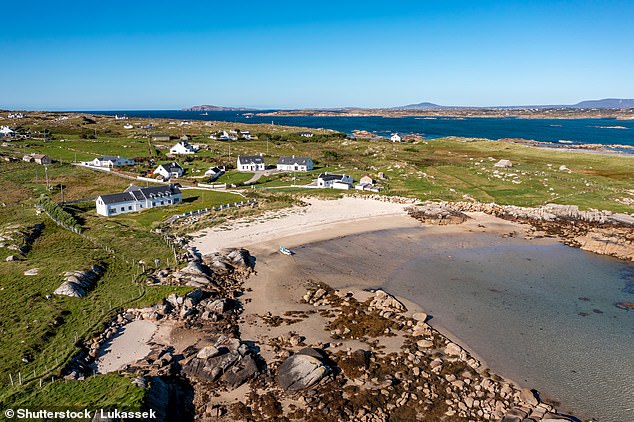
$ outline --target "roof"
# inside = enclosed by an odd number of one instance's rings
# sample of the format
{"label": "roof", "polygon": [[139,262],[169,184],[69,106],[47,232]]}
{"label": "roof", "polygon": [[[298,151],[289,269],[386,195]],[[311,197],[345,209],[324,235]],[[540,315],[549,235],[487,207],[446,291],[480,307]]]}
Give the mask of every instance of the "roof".
{"label": "roof", "polygon": [[34,154],[36,153],[30,155],[35,159],[39,159],[48,158],[48,156],[44,154]]}
{"label": "roof", "polygon": [[124,192],[120,193],[101,195],[100,197],[105,204],[112,204],[124,202],[137,201],[148,199],[158,196],[166,196],[180,194],[181,192],[179,188],[173,185],[165,186],[155,186],[142,188],[131,184]]}
{"label": "roof", "polygon": [[307,165],[308,161],[309,160],[313,161],[308,157],[285,156],[281,156],[278,161],[278,164],[287,165],[299,164],[300,165]]}
{"label": "roof", "polygon": [[171,172],[175,170],[180,170],[182,171],[183,169],[179,164],[175,162],[173,162],[166,164],[162,164],[157,167],[157,169],[160,167],[162,167],[169,172]]}
{"label": "roof", "polygon": [[344,176],[346,175],[338,174],[323,173],[318,176],[318,179],[321,179],[325,181],[330,181],[343,180]]}
{"label": "roof", "polygon": [[260,156],[239,156],[237,161],[241,164],[264,164],[264,159]]}
{"label": "roof", "polygon": [[100,161],[115,161],[119,159],[121,159],[121,157],[111,156],[102,156],[97,158]]}

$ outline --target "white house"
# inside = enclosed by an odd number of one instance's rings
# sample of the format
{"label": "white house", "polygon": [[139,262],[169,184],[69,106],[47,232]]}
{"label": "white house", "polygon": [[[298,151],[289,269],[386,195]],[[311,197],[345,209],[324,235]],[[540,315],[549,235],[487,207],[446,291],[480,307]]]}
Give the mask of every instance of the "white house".
{"label": "white house", "polygon": [[212,181],[216,179],[224,173],[225,173],[225,168],[224,166],[220,167],[218,166],[217,166],[209,168],[205,173],[205,176],[210,177],[211,182]]}
{"label": "white house", "polygon": [[133,129],[134,127],[134,126],[128,123],[127,123],[123,125],[123,128],[126,129]]}
{"label": "white house", "polygon": [[391,141],[394,142],[403,142],[403,140],[401,136],[397,133],[393,133],[390,138]]}
{"label": "white house", "polygon": [[182,203],[182,194],[178,187],[173,185],[167,186],[159,186],[142,188],[132,185],[121,193],[102,195],[97,198],[96,203],[97,213],[104,216],[109,216],[138,211],[145,209]]}
{"label": "white house", "polygon": [[154,171],[153,174],[162,176],[163,180],[168,180],[172,178],[176,178],[180,177],[184,174],[184,170],[179,164],[175,162],[171,162],[171,163],[159,165]]}
{"label": "white house", "polygon": [[200,149],[196,146],[190,145],[187,141],[181,141],[176,144],[170,149],[170,154],[194,154]]}
{"label": "white house", "polygon": [[0,135],[7,137],[12,137],[16,135],[16,132],[8,126],[1,126],[0,129]]}
{"label": "white house", "polygon": [[265,170],[265,165],[263,157],[260,155],[256,156],[238,156],[237,161],[237,167],[238,171],[244,172],[261,171]]}
{"label": "white house", "polygon": [[343,174],[337,174],[323,173],[318,176],[317,181],[317,186],[321,188],[329,188],[346,189],[350,189],[354,180],[351,176]]}
{"label": "white house", "polygon": [[102,156],[96,158],[92,161],[85,163],[88,165],[99,167],[105,167],[109,168],[125,166],[129,165],[133,165],[135,164],[134,160],[118,156]]}
{"label": "white house", "polygon": [[311,132],[301,132],[298,134],[302,137],[311,138],[313,137],[313,133]]}
{"label": "white house", "polygon": [[364,176],[360,178],[359,185],[358,183],[355,187],[356,190],[366,191],[379,192],[380,190],[378,187],[374,186],[374,181],[371,176],[367,175],[364,175]]}
{"label": "white house", "polygon": [[294,156],[281,156],[278,161],[277,166],[277,170],[284,171],[300,171],[304,172],[312,170],[314,166],[312,159],[308,157],[298,157]]}
{"label": "white house", "polygon": [[240,135],[243,139],[247,140],[251,140],[252,138],[252,137],[251,133],[247,130],[240,130]]}

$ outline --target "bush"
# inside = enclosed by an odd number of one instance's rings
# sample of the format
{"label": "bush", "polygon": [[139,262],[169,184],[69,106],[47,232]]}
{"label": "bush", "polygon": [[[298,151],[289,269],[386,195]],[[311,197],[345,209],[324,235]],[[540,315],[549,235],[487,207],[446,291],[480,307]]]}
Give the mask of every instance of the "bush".
{"label": "bush", "polygon": [[63,209],[60,205],[53,201],[46,195],[41,195],[37,202],[37,206],[41,207],[47,211],[51,216],[68,227],[81,231],[81,226],[75,218],[75,217]]}

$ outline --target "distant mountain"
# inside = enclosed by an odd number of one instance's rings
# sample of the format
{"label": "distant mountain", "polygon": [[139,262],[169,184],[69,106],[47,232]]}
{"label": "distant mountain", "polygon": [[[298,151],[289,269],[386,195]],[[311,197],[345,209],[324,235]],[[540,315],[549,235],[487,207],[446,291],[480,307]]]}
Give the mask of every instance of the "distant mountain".
{"label": "distant mountain", "polygon": [[256,110],[251,108],[229,107],[209,105],[199,105],[181,109],[181,111],[251,111]]}
{"label": "distant mountain", "polygon": [[634,99],[623,99],[607,98],[609,99],[594,100],[590,100],[582,101],[572,106],[572,107],[577,108],[604,108],[615,109],[630,108],[634,108]]}
{"label": "distant mountain", "polygon": [[405,105],[403,106],[394,107],[391,109],[400,110],[414,110],[435,109],[446,108],[445,106],[441,106],[433,103],[427,102],[421,102],[421,103]]}
{"label": "distant mountain", "polygon": [[560,108],[582,108],[587,109],[591,108],[606,109],[625,109],[634,108],[634,99],[621,99],[609,98],[611,99],[591,100],[586,100],[573,105],[531,105],[517,106],[513,105],[509,106],[483,106],[479,107],[475,106],[443,106],[428,102],[424,102],[390,108],[393,110],[412,110],[451,109],[480,109],[484,108],[503,109],[526,109],[530,108],[537,109]]}

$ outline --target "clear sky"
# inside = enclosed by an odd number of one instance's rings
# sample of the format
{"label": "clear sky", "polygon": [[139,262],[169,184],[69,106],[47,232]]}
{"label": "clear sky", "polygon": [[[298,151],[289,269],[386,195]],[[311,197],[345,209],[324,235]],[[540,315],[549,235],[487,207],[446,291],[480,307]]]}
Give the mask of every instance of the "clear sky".
{"label": "clear sky", "polygon": [[609,97],[634,98],[634,1],[485,1],[400,1],[196,1],[38,1],[3,1],[0,43],[0,108],[96,110],[101,109],[173,109],[201,104],[281,108],[359,106],[370,107],[393,106],[428,101],[444,105],[505,105],[562,104]]}

